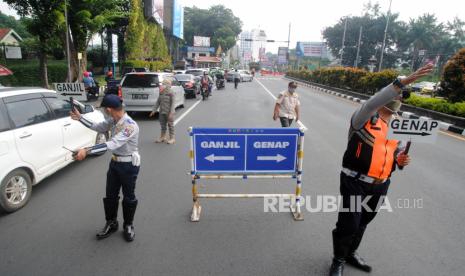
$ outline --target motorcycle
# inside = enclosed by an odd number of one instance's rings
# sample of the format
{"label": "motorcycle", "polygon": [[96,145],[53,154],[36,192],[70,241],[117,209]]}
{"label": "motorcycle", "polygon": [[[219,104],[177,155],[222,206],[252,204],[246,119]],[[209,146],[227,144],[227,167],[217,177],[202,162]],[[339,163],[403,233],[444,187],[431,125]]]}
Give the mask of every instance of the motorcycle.
{"label": "motorcycle", "polygon": [[216,87],[218,90],[224,88],[225,88],[225,80],[223,75],[216,75]]}
{"label": "motorcycle", "polygon": [[208,99],[208,98],[210,94],[210,85],[207,83],[205,83],[201,85],[201,90],[202,100],[204,100]]}

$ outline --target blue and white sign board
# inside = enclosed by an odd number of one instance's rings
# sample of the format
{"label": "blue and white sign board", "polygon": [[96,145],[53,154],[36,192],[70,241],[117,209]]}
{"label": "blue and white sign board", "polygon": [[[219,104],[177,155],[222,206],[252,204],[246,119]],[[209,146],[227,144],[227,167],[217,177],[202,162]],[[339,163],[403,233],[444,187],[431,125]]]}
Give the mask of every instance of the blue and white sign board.
{"label": "blue and white sign board", "polygon": [[295,174],[297,170],[297,154],[299,137],[304,134],[297,128],[267,128],[259,129],[251,128],[237,129],[215,128],[193,128],[191,133],[193,141],[194,166],[193,171],[196,174]]}

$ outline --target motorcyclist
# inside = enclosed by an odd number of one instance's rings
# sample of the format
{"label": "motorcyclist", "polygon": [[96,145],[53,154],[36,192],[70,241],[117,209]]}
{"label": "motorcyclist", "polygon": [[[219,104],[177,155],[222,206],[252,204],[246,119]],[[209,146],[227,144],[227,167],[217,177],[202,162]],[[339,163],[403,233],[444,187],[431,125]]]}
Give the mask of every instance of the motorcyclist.
{"label": "motorcyclist", "polygon": [[206,89],[207,93],[207,96],[211,95],[211,90],[213,82],[212,78],[207,74],[209,73],[205,71],[200,81],[202,89]]}

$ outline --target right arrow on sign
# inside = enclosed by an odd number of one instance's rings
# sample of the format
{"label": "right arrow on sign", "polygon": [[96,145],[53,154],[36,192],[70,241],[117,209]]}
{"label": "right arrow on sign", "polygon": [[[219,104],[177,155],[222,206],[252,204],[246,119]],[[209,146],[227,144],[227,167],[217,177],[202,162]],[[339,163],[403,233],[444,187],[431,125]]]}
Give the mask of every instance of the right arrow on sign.
{"label": "right arrow on sign", "polygon": [[233,161],[235,160],[234,156],[216,156],[213,154],[210,155],[204,158],[213,163],[216,161]]}
{"label": "right arrow on sign", "polygon": [[431,135],[430,133],[422,132],[411,132],[399,131],[395,131],[392,133],[397,134],[411,135],[426,136]]}
{"label": "right arrow on sign", "polygon": [[275,155],[277,156],[257,156],[257,160],[260,161],[276,161],[278,163],[286,159],[288,159],[287,158],[279,154]]}

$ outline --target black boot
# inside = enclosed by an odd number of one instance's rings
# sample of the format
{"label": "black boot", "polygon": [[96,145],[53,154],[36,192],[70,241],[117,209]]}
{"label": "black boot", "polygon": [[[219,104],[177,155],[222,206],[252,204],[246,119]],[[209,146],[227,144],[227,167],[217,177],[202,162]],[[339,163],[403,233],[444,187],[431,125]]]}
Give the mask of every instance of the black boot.
{"label": "black boot", "polygon": [[333,261],[331,266],[329,276],[343,276],[343,270],[345,262],[345,258],[349,255],[349,249],[352,242],[352,236],[348,236],[346,237],[338,235],[337,229],[332,230],[333,242],[333,248],[334,254]]}
{"label": "black boot", "polygon": [[106,238],[116,231],[118,230],[117,213],[118,212],[119,198],[115,199],[111,199],[105,198],[103,200],[105,213],[106,223],[103,229],[96,235],[98,239],[102,239]]}
{"label": "black boot", "polygon": [[135,201],[123,201],[122,206],[123,204],[123,214],[124,220],[123,235],[126,241],[131,242],[134,240],[135,236],[133,221],[138,201],[134,200]]}
{"label": "black boot", "polygon": [[359,230],[352,240],[352,243],[350,248],[348,257],[346,258],[346,262],[351,265],[357,268],[366,272],[371,272],[372,268],[366,263],[364,259],[359,256],[356,251],[358,248],[360,244],[364,234],[366,227],[367,226],[361,226]]}
{"label": "black boot", "polygon": [[343,275],[344,263],[345,263],[344,259],[337,258],[333,258],[333,261],[331,266],[330,269],[329,275],[332,276],[341,276]]}

